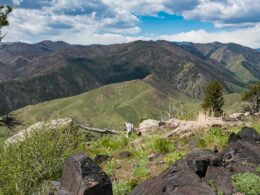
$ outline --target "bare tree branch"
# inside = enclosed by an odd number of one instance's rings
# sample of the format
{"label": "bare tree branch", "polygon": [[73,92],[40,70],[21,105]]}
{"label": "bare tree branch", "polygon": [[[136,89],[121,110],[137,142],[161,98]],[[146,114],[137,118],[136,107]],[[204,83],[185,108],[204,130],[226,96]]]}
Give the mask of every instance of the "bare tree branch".
{"label": "bare tree branch", "polygon": [[120,134],[121,132],[119,131],[106,129],[106,128],[104,129],[91,127],[80,125],[82,124],[78,124],[78,126],[82,129],[89,131],[100,133],[109,134]]}

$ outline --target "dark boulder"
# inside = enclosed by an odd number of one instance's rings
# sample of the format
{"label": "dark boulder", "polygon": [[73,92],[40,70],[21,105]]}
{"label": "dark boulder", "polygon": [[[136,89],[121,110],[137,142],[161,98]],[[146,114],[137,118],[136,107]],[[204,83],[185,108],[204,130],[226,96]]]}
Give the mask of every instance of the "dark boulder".
{"label": "dark boulder", "polygon": [[259,134],[254,129],[248,128],[244,128],[237,134],[231,134],[229,143],[223,152],[217,153],[208,150],[204,151],[198,151],[188,155],[178,161],[158,176],[145,181],[132,190],[129,194],[132,195],[212,195],[222,193],[226,195],[234,194],[234,191],[231,180],[231,175],[238,173],[251,172],[255,173],[256,168],[260,165],[260,146],[257,140],[258,140]]}
{"label": "dark boulder", "polygon": [[95,163],[98,163],[99,164],[104,162],[110,159],[111,157],[109,155],[105,155],[99,154],[101,155],[96,155],[95,160],[94,159]]}
{"label": "dark boulder", "polygon": [[240,139],[238,135],[234,133],[231,133],[228,140],[228,143],[230,143],[238,141]]}
{"label": "dark boulder", "polygon": [[243,129],[239,132],[238,133],[239,138],[243,140],[253,140],[260,141],[260,136],[255,129],[248,127],[243,127],[245,128],[241,128]]}
{"label": "dark boulder", "polygon": [[102,171],[100,167],[96,164],[88,157],[83,154],[76,154],[71,157],[66,162],[63,170],[61,186],[59,192],[58,190],[58,195],[112,195],[112,185],[110,180],[108,176]]}

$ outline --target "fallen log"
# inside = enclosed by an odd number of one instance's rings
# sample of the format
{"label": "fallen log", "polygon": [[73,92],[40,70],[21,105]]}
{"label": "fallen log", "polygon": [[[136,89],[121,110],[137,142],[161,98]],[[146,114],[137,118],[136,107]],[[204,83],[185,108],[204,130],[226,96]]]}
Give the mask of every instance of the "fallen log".
{"label": "fallen log", "polygon": [[78,125],[81,129],[94,132],[108,134],[120,134],[121,132],[119,131],[106,129],[105,127],[104,129],[98,128],[90,127],[79,124]]}

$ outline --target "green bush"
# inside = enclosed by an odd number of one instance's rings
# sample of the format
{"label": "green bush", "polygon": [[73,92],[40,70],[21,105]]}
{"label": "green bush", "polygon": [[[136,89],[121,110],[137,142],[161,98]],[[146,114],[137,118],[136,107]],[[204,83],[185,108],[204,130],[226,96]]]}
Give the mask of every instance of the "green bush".
{"label": "green bush", "polygon": [[236,174],[232,176],[232,178],[233,184],[237,191],[245,194],[246,195],[259,195],[260,193],[260,177],[252,173],[245,173],[241,174]]}
{"label": "green bush", "polygon": [[260,174],[260,166],[256,168],[256,173]]}
{"label": "green bush", "polygon": [[165,157],[165,161],[169,164],[175,163],[176,161],[180,159],[186,155],[186,153],[182,151],[173,151],[175,152],[168,153]]}
{"label": "green bush", "polygon": [[173,151],[174,147],[174,146],[169,140],[162,138],[158,138],[153,141],[153,146],[154,150],[156,150],[158,152],[169,153],[167,152]]}
{"label": "green bush", "polygon": [[128,139],[124,136],[103,136],[105,137],[101,138],[100,143],[101,146],[111,149],[116,150],[126,146],[128,143]]}
{"label": "green bush", "polygon": [[46,180],[54,180],[60,178],[65,159],[67,159],[72,154],[83,150],[86,137],[80,134],[74,129],[62,129],[58,130],[50,130],[43,132],[38,132],[29,137],[26,141],[10,146],[4,151],[1,153],[0,166],[0,194],[31,194],[38,191],[42,183]]}
{"label": "green bush", "polygon": [[131,191],[137,184],[138,183],[134,180],[129,180],[131,181],[124,181],[116,183],[113,186],[113,194],[116,195],[124,195]]}

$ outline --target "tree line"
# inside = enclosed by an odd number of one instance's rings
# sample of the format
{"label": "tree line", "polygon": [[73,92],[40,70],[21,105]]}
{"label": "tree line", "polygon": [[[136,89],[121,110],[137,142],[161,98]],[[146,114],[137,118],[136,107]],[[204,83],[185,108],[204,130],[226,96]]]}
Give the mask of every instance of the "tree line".
{"label": "tree line", "polygon": [[[218,81],[215,80],[210,83],[209,84],[206,88],[205,91],[205,95],[203,100],[202,107],[204,110],[217,117],[223,115],[223,110],[222,108],[224,104],[224,92],[222,84]],[[257,83],[249,87],[241,96],[241,100],[245,102],[246,102],[246,106],[244,107],[245,111],[250,111],[248,112],[254,113],[259,112],[260,108],[260,82],[257,82]]]}

